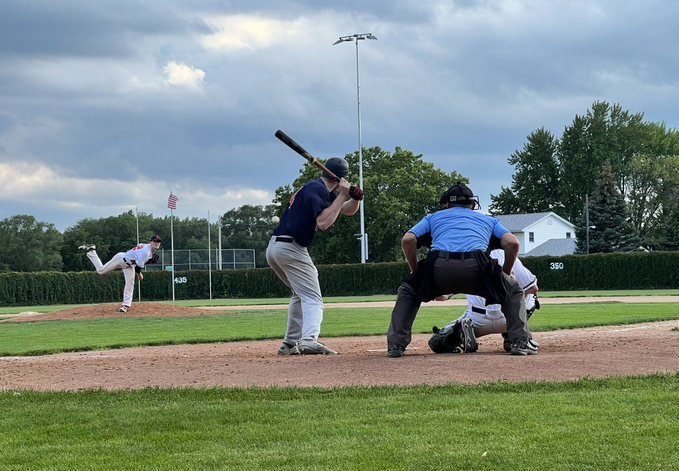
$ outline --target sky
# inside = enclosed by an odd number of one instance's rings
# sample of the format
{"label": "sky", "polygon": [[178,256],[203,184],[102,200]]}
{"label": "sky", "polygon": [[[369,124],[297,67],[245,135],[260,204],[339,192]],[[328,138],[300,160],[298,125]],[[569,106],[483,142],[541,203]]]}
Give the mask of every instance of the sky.
{"label": "sky", "polygon": [[502,186],[509,187],[514,168],[507,162],[512,153],[523,148],[531,132],[544,127],[558,138],[577,115],[585,115],[595,101],[605,101],[676,130],[679,126],[679,3],[672,0],[352,0],[334,1],[312,0],[115,0],[1,0],[0,13],[0,220],[25,213],[64,231],[82,219],[113,216],[132,210],[160,217],[171,214],[166,204],[171,191],[180,198],[174,215],[180,218],[212,218],[238,206],[271,204],[276,188],[292,183],[306,162],[273,137],[281,129],[319,158],[345,155],[358,149],[357,58],[353,41],[332,45],[340,36],[371,32],[377,39],[358,42],[362,146],[408,149],[445,172],[457,171],[468,178],[485,211]]}

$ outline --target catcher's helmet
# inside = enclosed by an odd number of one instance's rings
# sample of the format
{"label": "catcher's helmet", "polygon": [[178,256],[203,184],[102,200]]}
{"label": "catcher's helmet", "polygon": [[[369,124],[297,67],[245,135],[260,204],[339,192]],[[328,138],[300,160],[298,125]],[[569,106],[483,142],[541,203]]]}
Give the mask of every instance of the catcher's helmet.
{"label": "catcher's helmet", "polygon": [[472,204],[474,209],[479,209],[480,205],[477,196],[474,196],[472,190],[464,184],[458,182],[457,184],[451,187],[441,196],[440,203],[441,205],[465,206]]}
{"label": "catcher's helmet", "polygon": [[[339,178],[346,178],[349,173],[349,166],[347,161],[343,158],[336,157],[332,157],[326,161],[325,165],[328,170],[333,173]],[[333,177],[325,171],[323,171],[322,176],[329,178]]]}

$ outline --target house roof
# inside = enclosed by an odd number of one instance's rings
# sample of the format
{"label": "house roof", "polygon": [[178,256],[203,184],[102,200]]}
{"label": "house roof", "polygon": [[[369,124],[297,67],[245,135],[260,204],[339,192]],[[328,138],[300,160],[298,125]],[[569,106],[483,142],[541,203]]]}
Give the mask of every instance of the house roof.
{"label": "house roof", "polygon": [[540,221],[549,217],[553,217],[574,228],[575,226],[565,219],[553,212],[543,212],[539,213],[517,214],[493,216],[502,223],[502,225],[512,232],[525,232],[530,227],[534,225]]}
{"label": "house roof", "polygon": [[539,256],[556,256],[571,255],[575,253],[576,247],[576,240],[572,238],[567,238],[563,239],[550,239],[542,244],[523,255],[522,257]]}

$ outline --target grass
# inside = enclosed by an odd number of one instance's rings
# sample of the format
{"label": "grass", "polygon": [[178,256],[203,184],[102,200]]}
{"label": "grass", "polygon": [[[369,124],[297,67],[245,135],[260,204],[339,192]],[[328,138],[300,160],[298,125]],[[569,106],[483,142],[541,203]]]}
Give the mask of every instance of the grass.
{"label": "grass", "polygon": [[[46,469],[53,470],[94,469],[119,470],[263,470],[274,469],[317,470],[434,470],[457,469],[642,470],[679,469],[679,448],[675,445],[679,432],[679,374],[556,383],[496,384],[401,387],[317,389],[156,389],[110,392],[96,390],[73,392],[0,391],[0,470]],[[280,338],[285,330],[286,311],[276,310],[201,317],[156,319],[120,317],[93,321],[56,321],[0,325],[1,355],[27,355],[128,346]],[[679,304],[599,304],[544,305],[530,322],[534,331],[679,319]],[[386,335],[391,308],[344,309],[328,307],[323,327],[323,336]],[[416,332],[429,332],[434,323],[441,326],[463,313],[463,307],[422,308],[415,324]]]}
{"label": "grass", "polygon": [[644,470],[677,469],[679,453],[675,438],[679,435],[679,375],[669,375],[549,384],[493,384],[465,386],[316,389],[191,389],[68,393],[0,392],[0,408],[4,414],[0,426],[0,465],[3,470],[45,469],[56,470],[88,469],[237,470],[293,469],[300,470],[436,470],[455,469]]}
{"label": "grass", "polygon": [[[679,289],[664,289],[662,290],[628,290],[588,291],[562,291],[540,292],[540,298],[569,297],[613,297],[636,296],[679,296]],[[178,306],[194,307],[217,306],[275,305],[280,304],[288,304],[289,298],[253,298],[223,299],[177,300],[171,303]],[[36,306],[10,306],[0,307],[0,315],[11,315],[23,312],[35,312],[44,313],[85,306],[92,304],[75,305],[71,304],[64,305]],[[349,302],[396,301],[396,295],[372,295],[366,296],[324,297],[324,303],[329,304]],[[465,295],[459,294],[452,297],[456,299],[463,299]],[[167,303],[172,301],[157,301]]]}
{"label": "grass", "polygon": [[[117,316],[110,319],[79,321],[51,321],[0,324],[0,356],[39,355],[70,351],[83,351],[125,347],[255,340],[281,338],[286,328],[287,312],[282,310],[246,311],[234,314],[179,318],[138,318]],[[531,329],[536,332],[582,327],[679,319],[679,304],[603,304],[546,305],[531,318]],[[363,309],[327,308],[323,324],[323,337],[385,335],[390,321],[391,308],[367,308]],[[433,325],[443,326],[461,315],[465,308],[431,307],[421,309],[414,325],[414,333],[430,333]]]}

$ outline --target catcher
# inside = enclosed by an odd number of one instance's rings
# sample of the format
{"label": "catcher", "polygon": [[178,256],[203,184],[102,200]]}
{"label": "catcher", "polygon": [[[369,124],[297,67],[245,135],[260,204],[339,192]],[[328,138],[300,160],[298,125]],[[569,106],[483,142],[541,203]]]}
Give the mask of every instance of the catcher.
{"label": "catcher", "polygon": [[[433,335],[429,341],[429,346],[434,353],[460,353],[477,350],[475,338],[496,333],[503,334],[503,349],[507,352],[511,352],[511,345],[507,337],[506,319],[499,304],[486,305],[486,299],[480,296],[467,295],[468,306],[466,312],[460,317],[442,329],[435,326]],[[524,293],[527,320],[540,306],[537,296],[539,290],[536,277],[517,258],[512,271],[512,275],[518,282]],[[490,252],[490,256],[500,264],[504,264],[504,251],[496,249]],[[530,336],[529,341],[535,348],[539,348],[539,344]],[[446,300],[449,296],[441,296],[436,300]],[[471,334],[466,330],[471,329]]]}

